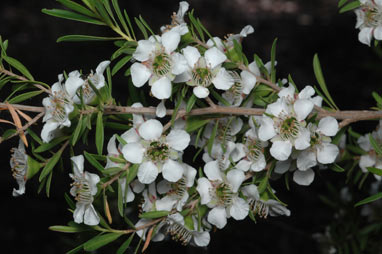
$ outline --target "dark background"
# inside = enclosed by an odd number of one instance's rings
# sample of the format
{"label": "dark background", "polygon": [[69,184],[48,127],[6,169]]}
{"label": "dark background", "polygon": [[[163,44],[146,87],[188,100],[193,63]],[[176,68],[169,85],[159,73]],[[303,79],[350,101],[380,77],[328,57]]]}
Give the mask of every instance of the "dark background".
{"label": "dark background", "polygon": [[[318,52],[328,86],[334,100],[341,109],[367,109],[375,104],[371,96],[372,91],[381,91],[381,82],[382,74],[380,60],[374,50],[358,42],[358,31],[354,28],[356,20],[354,13],[338,14],[337,0],[306,1],[260,0],[189,0],[191,7],[213,35],[221,37],[228,33],[238,33],[245,25],[250,24],[255,28],[255,33],[244,40],[243,46],[250,61],[254,52],[266,62],[270,59],[270,50],[274,37],[278,38],[277,52],[278,68],[278,77],[286,77],[290,72],[297,85],[301,88],[306,85],[316,85],[312,67],[313,54]],[[110,43],[55,43],[57,37],[68,34],[85,34],[105,36],[112,35],[108,28],[55,18],[41,13],[41,8],[61,8],[57,2],[45,0],[2,0],[0,6],[0,36],[9,40],[8,55],[20,60],[37,79],[52,85],[57,79],[57,75],[64,70],[68,72],[80,68],[87,72],[97,66],[99,62],[109,58],[116,48]],[[149,253],[177,253],[181,252],[194,253],[234,253],[240,251],[262,253],[318,253],[318,248],[311,235],[316,232],[322,232],[333,214],[318,198],[316,194],[325,192],[325,181],[342,181],[341,177],[332,175],[337,173],[323,171],[310,187],[303,187],[292,184],[290,193],[286,191],[282,182],[275,187],[283,201],[289,204],[293,216],[286,218],[271,218],[260,220],[255,224],[248,219],[238,222],[231,219],[225,228],[216,232],[211,232],[211,242],[208,248],[203,249],[185,248],[174,242],[152,244]],[[34,179],[28,182],[26,195],[18,198],[12,198],[12,188],[17,187],[11,175],[9,164],[10,148],[16,145],[17,139],[1,144],[3,168],[0,172],[0,185],[1,201],[0,236],[3,251],[8,249],[7,253],[64,253],[82,241],[76,235],[69,236],[47,230],[50,225],[66,224],[72,217],[65,204],[63,193],[68,191],[70,182],[66,172],[54,175],[51,197],[47,198],[44,193],[37,195],[38,179]],[[171,12],[178,10],[178,1],[120,1],[122,7],[126,8],[131,18],[141,14],[155,31],[159,31],[160,25],[169,23]],[[114,86],[120,95],[126,93],[126,80],[122,75],[114,78]],[[366,122],[355,126],[356,130],[371,131],[376,123]],[[100,249],[99,253],[106,253],[106,250]]]}

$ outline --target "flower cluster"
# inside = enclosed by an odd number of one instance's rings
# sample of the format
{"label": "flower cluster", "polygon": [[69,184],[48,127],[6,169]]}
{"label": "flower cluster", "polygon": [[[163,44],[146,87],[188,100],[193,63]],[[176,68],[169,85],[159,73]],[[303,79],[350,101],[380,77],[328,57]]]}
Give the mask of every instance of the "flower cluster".
{"label": "flower cluster", "polygon": [[360,29],[358,36],[360,42],[369,46],[373,37],[377,40],[382,40],[382,0],[360,0],[361,6],[357,9],[355,11],[357,18],[356,28]]}

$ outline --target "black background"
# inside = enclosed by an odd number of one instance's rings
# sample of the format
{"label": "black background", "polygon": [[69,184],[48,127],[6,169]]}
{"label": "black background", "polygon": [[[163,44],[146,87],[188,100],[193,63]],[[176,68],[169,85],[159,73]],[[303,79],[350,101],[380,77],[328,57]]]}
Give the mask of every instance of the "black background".
{"label": "black background", "polygon": [[[306,85],[316,85],[312,67],[313,54],[318,52],[328,86],[334,100],[341,109],[367,109],[375,104],[371,96],[371,91],[381,91],[381,82],[382,74],[380,60],[372,49],[358,42],[358,31],[354,28],[356,20],[354,13],[338,14],[337,1],[333,0],[310,1],[242,0],[190,0],[190,4],[205,25],[213,35],[221,37],[228,33],[238,33],[244,25],[251,24],[255,29],[255,33],[246,38],[243,45],[249,59],[252,54],[256,53],[265,61],[270,60],[270,50],[274,37],[278,38],[277,56],[279,77],[286,77],[290,73],[300,88]],[[41,14],[41,8],[61,8],[57,2],[45,0],[2,0],[0,4],[0,35],[9,41],[8,54],[24,63],[37,80],[52,84],[57,81],[57,75],[63,71],[82,69],[86,72],[96,67],[100,61],[108,59],[116,48],[110,43],[55,43],[57,37],[68,34],[85,34],[105,36],[112,34],[107,28],[64,20]],[[225,228],[216,232],[211,232],[211,242],[208,248],[200,249],[182,247],[175,242],[153,243],[147,253],[177,253],[181,252],[196,253],[234,253],[240,251],[262,253],[318,253],[316,243],[310,236],[316,232],[322,232],[326,223],[331,219],[332,211],[321,203],[316,194],[326,192],[324,182],[328,179],[335,182],[344,180],[330,172],[322,172],[310,187],[303,187],[292,184],[290,193],[286,191],[282,182],[276,185],[276,189],[292,211],[292,216],[287,218],[271,218],[260,220],[255,224],[248,219],[241,221],[230,220]],[[54,175],[51,197],[47,198],[44,193],[37,195],[38,179],[34,179],[28,182],[26,195],[18,198],[12,198],[12,188],[17,187],[11,175],[9,164],[10,148],[17,144],[17,139],[1,144],[3,168],[0,172],[1,214],[0,221],[0,237],[3,249],[10,253],[64,253],[82,241],[75,236],[69,236],[47,230],[50,225],[66,224],[71,218],[64,201],[63,193],[68,191],[70,182],[66,172]],[[170,14],[178,9],[178,1],[121,1],[121,7],[125,7],[131,17],[141,14],[154,30],[159,31],[160,24],[167,24],[170,19]],[[122,96],[126,93],[126,79],[122,76],[117,76],[114,80],[115,92]],[[376,123],[366,122],[354,125],[356,129],[362,131],[371,131]],[[100,249],[99,253],[106,253],[106,250]]]}

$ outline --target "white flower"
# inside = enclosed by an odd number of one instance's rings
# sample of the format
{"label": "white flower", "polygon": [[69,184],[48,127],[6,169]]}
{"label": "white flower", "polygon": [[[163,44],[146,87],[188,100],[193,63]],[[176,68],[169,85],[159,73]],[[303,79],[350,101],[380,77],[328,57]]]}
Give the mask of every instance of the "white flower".
{"label": "white flower", "polygon": [[187,70],[182,75],[178,76],[175,82],[185,82],[189,85],[194,87],[192,92],[199,98],[206,98],[209,94],[208,88],[212,83],[217,89],[224,90],[228,90],[234,83],[233,77],[229,74],[225,68],[221,67],[221,65],[227,58],[224,53],[223,53],[215,47],[208,49],[202,57],[198,49],[192,46],[188,46],[182,50],[182,51],[188,65]]}
{"label": "white flower", "polygon": [[[368,172],[367,167],[372,167],[380,169],[382,169],[382,156],[377,154],[370,142],[369,135],[370,134],[366,134],[366,135],[360,137],[357,141],[360,146],[367,154],[361,156],[360,158],[359,165],[361,169],[364,173]],[[382,120],[381,120],[376,130],[371,133],[372,136],[381,147],[382,143]],[[374,175],[377,180],[381,180],[382,178],[381,176],[374,174]]]}
{"label": "white flower", "polygon": [[239,43],[241,43],[242,39],[246,37],[254,32],[254,28],[250,25],[246,25],[241,31],[239,34],[230,34],[228,35],[226,40],[222,41],[219,37],[213,37],[213,41],[211,38],[207,42],[207,46],[210,47],[216,46],[218,49],[224,52],[225,52],[227,47],[229,51],[231,49],[235,46],[233,41],[235,40]]}
{"label": "white flower", "polygon": [[[317,162],[324,164],[329,164],[334,162],[339,153],[339,148],[335,145],[331,143],[330,137],[335,136],[339,128],[337,120],[334,118],[329,116],[321,119],[319,122],[318,126],[311,124],[311,123],[307,126],[310,131],[310,147],[305,150],[301,151],[297,157],[297,166],[298,170],[293,173],[298,175],[294,176],[294,180],[301,185],[309,185],[314,178],[314,171],[309,169],[317,165]],[[298,172],[298,171],[303,171],[306,173]]]}
{"label": "white flower", "polygon": [[214,225],[220,229],[226,225],[228,218],[232,216],[235,220],[243,220],[248,215],[249,207],[246,201],[238,196],[238,190],[245,178],[244,172],[236,169],[229,170],[226,176],[220,169],[218,161],[210,161],[204,167],[204,172],[208,178],[203,177],[198,179],[197,190],[201,198],[201,204],[205,204],[212,209],[209,213],[207,218],[208,222]]}
{"label": "white flower", "polygon": [[64,78],[61,73],[58,77],[59,81],[54,84],[51,88],[51,93],[48,97],[44,98],[42,102],[45,108],[45,114],[43,118],[44,125],[41,134],[42,141],[47,143],[56,136],[57,129],[65,127],[70,127],[71,123],[69,118],[69,114],[74,110],[73,101],[73,97],[77,89],[82,85],[83,81],[76,79],[72,79],[69,77],[65,82],[65,84],[62,84]]}
{"label": "white flower", "polygon": [[[72,75],[69,74],[69,78],[83,80],[82,89],[83,95],[82,93],[84,104],[87,104],[92,103],[96,95],[94,91],[89,84],[89,82],[91,82],[97,90],[98,90],[105,86],[105,78],[103,74],[106,69],[109,65],[111,61],[102,61],[102,62],[98,64],[97,68],[95,73],[91,72],[85,79],[82,78],[80,73],[77,71],[72,72]],[[80,99],[77,94],[74,98],[74,102],[78,104],[82,103]]]}
{"label": "white flower", "polygon": [[27,179],[28,167],[28,155],[27,155],[25,150],[24,143],[23,143],[20,138],[18,148],[12,148],[12,155],[10,161],[10,165],[12,170],[12,174],[16,181],[17,181],[19,188],[17,189],[13,189],[13,193],[12,194],[14,197],[22,195],[25,193],[25,187]]}
{"label": "white flower", "polygon": [[167,99],[171,96],[172,88],[171,81],[173,81],[176,75],[183,73],[187,67],[187,62],[182,54],[175,52],[180,41],[180,34],[175,31],[169,31],[162,34],[162,36],[152,36],[147,40],[142,40],[138,41],[138,45],[135,52],[133,54],[133,58],[139,61],[134,63],[131,67],[131,72],[133,84],[137,87],[142,87],[148,80],[151,87],[151,92],[156,99]]}
{"label": "white flower", "polygon": [[82,155],[70,157],[73,163],[73,174],[69,174],[74,181],[71,188],[70,192],[72,196],[74,196],[77,202],[76,207],[73,214],[74,221],[77,223],[81,223],[83,222],[88,225],[99,225],[100,219],[97,213],[94,208],[92,203],[97,192],[97,184],[100,180],[99,176],[95,174],[89,173],[84,170],[84,158]]}
{"label": "white flower", "polygon": [[184,35],[188,33],[188,29],[187,25],[184,20],[184,16],[185,16],[189,8],[189,4],[185,1],[181,1],[179,4],[179,8],[177,13],[175,13],[170,17],[172,18],[171,25],[163,26],[160,28],[163,33],[170,30],[178,32],[180,35]]}
{"label": "white flower", "polygon": [[261,198],[256,185],[252,184],[250,185],[245,186],[241,189],[243,193],[247,198],[247,202],[248,202],[250,206],[250,209],[253,211],[254,215],[259,215],[261,219],[262,218],[267,218],[268,215],[272,216],[276,216],[283,215],[290,216],[290,210],[288,209],[282,204],[276,200],[272,199],[269,199],[265,200]]}
{"label": "white flower", "polygon": [[[223,93],[222,96],[225,99],[233,106],[240,106],[240,105],[245,97],[251,92],[255,85],[257,81],[257,80],[253,73],[245,70],[239,74],[235,72],[230,72],[231,76],[233,77],[235,82],[230,89]],[[252,64],[248,66],[254,67],[253,66],[253,64]]]}
{"label": "white flower", "polygon": [[358,36],[360,42],[369,46],[373,36],[377,40],[382,40],[382,0],[360,0],[361,4],[360,8],[356,9],[355,11],[357,18],[356,28],[360,29]]}
{"label": "white flower", "polygon": [[[289,85],[289,87],[281,89],[279,93],[279,99],[275,102],[268,105],[265,114],[260,123],[260,128],[258,134],[261,141],[266,141],[271,139],[272,145],[270,149],[271,155],[278,160],[283,161],[288,159],[292,151],[293,147],[298,150],[304,150],[310,146],[310,132],[305,127],[306,124],[305,119],[311,112],[314,106],[314,104],[310,98],[312,88],[308,86],[301,91],[299,95],[295,96],[295,90],[293,86]],[[272,118],[268,116],[270,114]]]}
{"label": "white flower", "polygon": [[174,183],[169,182],[165,180],[160,181],[157,186],[157,190],[159,194],[167,194],[156,203],[160,203],[165,202],[170,203],[175,206],[178,211],[182,211],[182,209],[189,197],[188,189],[194,185],[195,176],[197,172],[196,169],[184,163],[182,164],[184,168],[183,175],[181,179]]}
{"label": "white flower", "polygon": [[188,145],[190,141],[190,137],[188,133],[183,130],[171,130],[167,136],[162,135],[163,127],[161,123],[158,120],[152,119],[141,124],[138,130],[138,137],[127,142],[127,144],[123,146],[122,151],[124,158],[128,161],[135,164],[140,164],[138,171],[138,178],[141,183],[146,184],[152,183],[160,172],[162,172],[163,177],[170,182],[176,182],[182,177],[183,171],[183,166],[176,160],[180,159],[180,154]]}

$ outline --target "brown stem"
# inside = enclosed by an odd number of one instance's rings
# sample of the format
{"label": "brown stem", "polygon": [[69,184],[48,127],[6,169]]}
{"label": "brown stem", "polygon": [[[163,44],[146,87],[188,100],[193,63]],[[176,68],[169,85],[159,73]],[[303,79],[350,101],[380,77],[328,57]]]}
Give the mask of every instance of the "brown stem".
{"label": "brown stem", "polygon": [[[7,75],[15,78],[22,81],[29,81],[28,79],[22,76],[16,74],[10,71],[0,68],[0,73],[3,73]],[[32,85],[39,89],[49,94],[51,94],[51,91],[48,89],[44,87],[39,84],[34,84]]]}
{"label": "brown stem", "polygon": [[102,188],[106,189],[105,188],[110,185],[119,178],[122,173],[126,170],[128,170],[128,169],[130,165],[130,163],[127,163],[124,168],[124,170],[122,170],[118,173],[112,178],[108,181],[103,184],[102,187]]}

